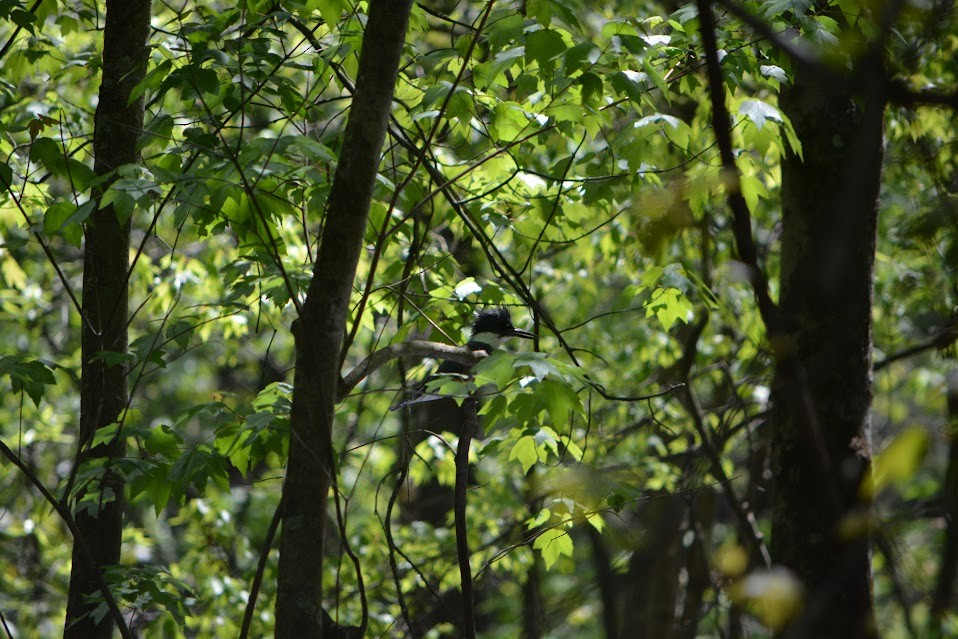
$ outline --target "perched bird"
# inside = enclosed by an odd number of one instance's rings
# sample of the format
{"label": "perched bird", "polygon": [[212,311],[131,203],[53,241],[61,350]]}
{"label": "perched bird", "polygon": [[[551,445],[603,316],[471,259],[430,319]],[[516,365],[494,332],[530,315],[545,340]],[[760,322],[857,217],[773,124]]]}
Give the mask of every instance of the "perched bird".
{"label": "perched bird", "polygon": [[[534,334],[514,327],[509,310],[503,305],[482,310],[477,313],[472,326],[471,335],[466,347],[473,351],[482,351],[488,354],[495,350],[506,340],[513,337],[535,339]],[[409,398],[390,407],[393,411],[412,404],[440,399],[444,396],[425,391],[427,384],[441,375],[469,375],[469,366],[457,362],[446,360],[438,367],[435,373],[429,376],[412,394]]]}

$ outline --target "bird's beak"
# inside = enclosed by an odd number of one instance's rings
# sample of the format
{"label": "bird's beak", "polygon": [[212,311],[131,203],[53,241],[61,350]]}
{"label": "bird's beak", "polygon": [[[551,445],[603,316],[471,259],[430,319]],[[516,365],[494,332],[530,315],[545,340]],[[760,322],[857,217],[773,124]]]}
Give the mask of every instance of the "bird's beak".
{"label": "bird's beak", "polygon": [[530,332],[524,331],[520,329],[516,329],[514,328],[512,332],[512,336],[517,337],[528,339],[535,339],[536,335]]}

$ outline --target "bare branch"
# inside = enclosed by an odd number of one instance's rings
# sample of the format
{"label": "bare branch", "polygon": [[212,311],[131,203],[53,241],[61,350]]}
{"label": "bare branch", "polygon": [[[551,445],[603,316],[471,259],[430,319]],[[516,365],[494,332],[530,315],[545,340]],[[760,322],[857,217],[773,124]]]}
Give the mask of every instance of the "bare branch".
{"label": "bare branch", "polygon": [[931,338],[907,348],[888,355],[873,365],[873,370],[878,371],[896,362],[930,350],[936,350],[941,351],[949,348],[958,341],[958,315],[951,319],[949,324],[939,329]]}

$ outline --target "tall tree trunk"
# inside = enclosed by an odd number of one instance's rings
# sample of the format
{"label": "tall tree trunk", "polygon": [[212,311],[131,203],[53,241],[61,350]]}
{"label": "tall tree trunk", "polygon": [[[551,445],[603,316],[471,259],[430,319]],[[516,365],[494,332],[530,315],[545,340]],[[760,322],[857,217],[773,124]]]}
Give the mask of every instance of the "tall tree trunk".
{"label": "tall tree trunk", "polygon": [[[123,437],[116,437],[110,443],[89,447],[97,430],[115,424],[127,403],[127,366],[119,364],[109,365],[100,352],[127,353],[129,240],[130,220],[121,220],[111,205],[94,211],[85,227],[81,351],[81,406],[78,465],[101,464],[105,471],[103,477],[78,491],[75,519],[78,537],[88,545],[96,565],[89,565],[75,540],[64,634],[65,638],[106,639],[112,636],[115,621],[109,614],[96,623],[91,614],[98,604],[85,601],[85,597],[99,592],[97,574],[103,567],[119,563],[121,546],[123,481],[111,468],[110,460],[124,453]],[[106,4],[102,74],[94,128],[94,172],[102,177],[122,165],[138,162],[136,142],[143,127],[144,105],[142,98],[129,102],[131,91],[144,77],[148,59],[151,0],[108,0]],[[98,188],[97,197],[101,196],[114,180],[115,176]],[[78,503],[85,496],[93,501]]]}
{"label": "tall tree trunk", "polygon": [[[773,392],[772,464],[774,479],[772,560],[793,570],[806,586],[805,614],[793,630],[796,636],[853,638],[875,636],[870,563],[870,544],[865,517],[869,505],[859,502],[860,481],[870,472],[871,340],[872,283],[882,146],[882,104],[876,97],[867,95],[863,105],[847,94],[828,93],[810,78],[799,75],[793,86],[781,92],[780,105],[793,124],[803,147],[804,160],[789,153],[782,163],[782,257],[780,306],[781,334],[771,336],[780,356]],[[874,72],[876,68],[863,66],[862,72]]]}
{"label": "tall tree trunk", "polygon": [[371,0],[365,30],[355,91],[331,191],[318,255],[302,312],[293,328],[296,344],[296,367],[291,414],[290,452],[283,492],[284,508],[280,550],[276,612],[276,638],[324,637],[322,606],[324,554],[328,495],[336,468],[331,439],[337,388],[340,377],[339,364],[349,301],[363,240],[403,46],[412,0]]}

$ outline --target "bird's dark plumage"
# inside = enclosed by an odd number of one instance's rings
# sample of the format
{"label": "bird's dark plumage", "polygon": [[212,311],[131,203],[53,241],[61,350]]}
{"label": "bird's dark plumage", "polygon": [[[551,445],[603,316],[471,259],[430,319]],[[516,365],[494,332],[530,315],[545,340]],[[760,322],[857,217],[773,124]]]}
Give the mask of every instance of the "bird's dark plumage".
{"label": "bird's dark plumage", "polygon": [[[536,335],[514,327],[509,309],[504,306],[496,306],[477,312],[472,327],[470,338],[466,345],[470,350],[491,353],[505,340],[514,337],[533,339]],[[440,365],[435,374],[429,376],[411,397],[391,407],[390,410],[396,410],[413,403],[435,399],[439,396],[425,394],[425,385],[437,375],[446,374],[468,375],[469,367],[460,363],[446,360]]]}

